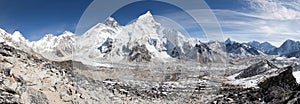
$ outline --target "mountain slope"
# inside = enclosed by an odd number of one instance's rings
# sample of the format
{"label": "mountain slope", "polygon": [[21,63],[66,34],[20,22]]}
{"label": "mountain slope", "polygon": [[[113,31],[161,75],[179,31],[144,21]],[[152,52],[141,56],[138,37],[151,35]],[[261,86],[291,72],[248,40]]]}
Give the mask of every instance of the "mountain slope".
{"label": "mountain slope", "polygon": [[293,57],[300,58],[300,50],[298,51],[293,52],[283,55],[284,56],[285,56],[289,58]]}
{"label": "mountain slope", "polygon": [[105,49],[106,41],[108,41],[113,42],[112,38],[122,30],[123,30],[123,27],[122,26],[118,24],[116,20],[110,17],[103,23],[99,23],[94,26],[86,32],[81,36],[79,36],[76,40],[74,54],[74,59],[80,61],[90,61],[87,63],[90,63],[94,61],[95,60],[102,60],[99,58],[103,57],[107,57],[105,56],[107,55],[102,53],[107,53]]}
{"label": "mountain slope", "polygon": [[[244,78],[251,77],[262,74],[269,71],[273,69],[279,69],[278,67],[274,65],[270,62],[268,60],[264,60],[251,66],[246,69],[245,69],[237,76],[234,78],[239,79]],[[270,71],[269,73],[271,73]]]}
{"label": "mountain slope", "polygon": [[271,62],[267,60],[262,60],[264,61],[261,61],[248,67],[249,68],[244,69],[240,72],[233,75],[229,77],[228,77],[231,81],[228,82],[237,85],[242,85],[242,86],[247,88],[252,87],[258,87],[258,84],[262,81],[263,81],[267,78],[269,78],[273,76],[277,76],[277,75],[285,70],[286,69],[280,68],[276,66]]}
{"label": "mountain slope", "polygon": [[65,32],[58,36],[55,36],[51,34],[48,34],[46,35],[41,39],[40,40],[31,42],[30,45],[34,51],[42,55],[48,59],[60,61],[58,60],[70,60],[72,56],[73,53],[76,36],[72,33],[68,31],[65,31]]}

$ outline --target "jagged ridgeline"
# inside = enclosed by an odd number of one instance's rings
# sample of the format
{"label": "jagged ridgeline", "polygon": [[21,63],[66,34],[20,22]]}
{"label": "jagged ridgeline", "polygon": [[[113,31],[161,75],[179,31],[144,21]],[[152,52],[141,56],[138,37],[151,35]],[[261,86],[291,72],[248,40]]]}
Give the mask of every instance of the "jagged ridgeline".
{"label": "jagged ridgeline", "polygon": [[201,42],[199,39],[187,37],[182,34],[178,31],[168,28],[163,27],[160,23],[156,22],[151,13],[149,12],[141,16],[134,22],[125,26],[120,26],[116,20],[110,17],[102,23],[98,23],[82,35],[76,35],[67,31],[58,36],[48,34],[41,39],[40,40],[31,42],[24,38],[21,33],[17,31],[12,34],[8,33],[1,29],[1,41],[5,41],[11,45],[21,48],[27,51],[33,51],[40,54],[44,57],[48,59],[57,61],[72,60],[83,62],[83,63],[96,66],[104,62],[128,63],[132,62],[155,63],[179,61],[188,61],[202,64],[213,63],[226,63],[227,60],[257,56],[280,55],[290,57],[299,57],[299,42],[288,40],[280,47],[276,47],[267,42],[261,43],[255,41],[247,43],[241,43],[233,41],[229,39],[224,42],[215,41]]}
{"label": "jagged ridgeline", "polygon": [[[225,62],[226,58],[223,53],[219,53],[213,49],[212,49],[206,44],[200,42],[198,39],[188,38],[179,32],[173,29],[165,28],[155,21],[151,13],[147,11],[147,13],[141,16],[134,22],[125,26],[119,25],[117,21],[110,17],[103,23],[99,23],[93,27],[85,33],[77,40],[76,44],[75,57],[82,57],[78,60],[102,60],[118,62],[162,62],[171,61],[176,59],[193,61],[201,63],[218,62]],[[222,46],[220,44],[218,48]],[[220,49],[224,49],[224,47]]]}

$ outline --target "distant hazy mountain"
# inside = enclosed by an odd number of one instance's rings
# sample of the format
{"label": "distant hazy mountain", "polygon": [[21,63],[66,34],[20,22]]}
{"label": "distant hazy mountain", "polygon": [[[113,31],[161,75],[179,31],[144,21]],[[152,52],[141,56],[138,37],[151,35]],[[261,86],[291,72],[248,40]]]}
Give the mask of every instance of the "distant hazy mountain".
{"label": "distant hazy mountain", "polygon": [[226,46],[226,52],[230,54],[241,56],[245,56],[258,55],[264,55],[264,53],[256,48],[251,46],[252,45],[249,45],[245,43],[237,43],[239,42],[232,41],[229,39],[228,38],[225,42]]}
{"label": "distant hazy mountain", "polygon": [[271,54],[276,55],[284,55],[295,52],[300,50],[300,42],[298,41],[291,40],[287,40],[278,48],[274,49],[271,53]]}
{"label": "distant hazy mountain", "polygon": [[254,41],[246,43],[250,45],[253,47],[254,47],[259,50],[267,54],[275,49],[276,49],[276,47],[272,45],[268,42],[265,42],[261,43],[257,41]]}

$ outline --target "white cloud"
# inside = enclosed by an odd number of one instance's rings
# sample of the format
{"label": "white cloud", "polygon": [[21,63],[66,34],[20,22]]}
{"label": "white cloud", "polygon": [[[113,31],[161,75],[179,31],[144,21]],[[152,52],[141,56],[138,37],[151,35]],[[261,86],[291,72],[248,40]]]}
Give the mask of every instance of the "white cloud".
{"label": "white cloud", "polygon": [[[165,14],[162,16],[169,17],[178,24],[182,25],[190,35],[190,36],[195,37],[201,38],[201,39],[206,41],[209,40],[221,40],[219,41],[225,40],[223,36],[222,35],[220,26],[217,20],[213,14],[211,10],[207,9],[192,9],[194,10],[189,10],[171,13]],[[191,17],[185,15],[188,14],[186,13],[192,14]],[[198,23],[197,21],[198,19]],[[163,22],[162,24],[164,24]]]}
{"label": "white cloud", "polygon": [[[287,39],[300,40],[300,0],[245,0],[249,4],[248,6],[252,9],[244,11],[239,11],[220,9],[214,9],[212,10],[216,16],[223,30],[224,38],[230,37],[231,38],[238,41],[250,41],[255,40],[263,42],[268,41],[274,45],[279,46]],[[185,16],[182,16],[182,12],[177,12],[175,13],[165,14],[164,17],[172,17],[173,21],[177,22],[177,24],[179,20],[181,24],[185,29],[199,28],[197,24],[193,21]],[[193,10],[189,10],[184,12],[192,13],[197,17],[201,18],[200,25],[210,25],[207,27],[216,27],[218,23],[212,22],[212,18],[206,16],[207,10],[203,9],[197,9]],[[220,36],[218,33],[213,36],[212,37]]]}
{"label": "white cloud", "polygon": [[223,29],[225,35],[236,40],[241,41],[249,41],[253,40],[264,41],[268,41],[277,46],[279,46],[287,39],[300,40],[300,2],[293,0],[286,1],[258,0],[249,0],[249,6],[254,10],[246,12],[240,12],[229,10],[213,10],[217,16]]}
{"label": "white cloud", "polygon": [[291,19],[300,19],[300,15],[299,8],[300,1],[298,0],[280,0],[282,1],[276,0],[247,0],[249,3],[252,9],[254,9],[256,14],[259,14],[260,17],[266,19],[278,19],[282,20]]}

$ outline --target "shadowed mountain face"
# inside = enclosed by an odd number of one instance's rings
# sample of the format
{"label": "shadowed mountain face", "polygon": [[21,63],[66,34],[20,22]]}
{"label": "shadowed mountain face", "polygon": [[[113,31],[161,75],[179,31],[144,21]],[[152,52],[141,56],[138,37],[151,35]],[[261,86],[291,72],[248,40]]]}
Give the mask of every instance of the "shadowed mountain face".
{"label": "shadowed mountain face", "polygon": [[275,87],[279,87],[284,89],[285,90],[295,91],[300,90],[299,88],[299,84],[297,83],[295,78],[292,73],[293,72],[293,68],[289,66],[290,67],[288,67],[283,70],[286,70],[282,72],[277,76],[271,77],[266,80],[265,81],[258,84],[258,86],[262,88],[262,90],[266,91],[270,88]]}
{"label": "shadowed mountain face", "polygon": [[291,104],[298,104],[299,102],[300,95],[298,94],[300,93],[299,84],[297,83],[295,78],[292,73],[293,72],[293,68],[291,67],[287,67],[282,69],[281,68],[281,72],[274,76],[266,78],[266,79],[262,81],[258,84],[258,88],[250,88],[230,87],[226,87],[221,90],[220,89],[220,94],[225,96],[223,96],[215,99],[214,102],[215,100],[218,104],[229,103],[250,103],[257,104],[261,103],[274,104],[280,104],[284,103]]}
{"label": "shadowed mountain face", "polygon": [[297,51],[283,55],[284,56],[288,57],[289,58],[293,57],[300,58],[300,51]]}
{"label": "shadowed mountain face", "polygon": [[233,41],[232,41],[229,39],[225,41],[226,47],[226,52],[230,54],[238,55],[239,58],[239,56],[243,56],[246,57],[244,56],[259,55],[263,55],[265,54],[256,48],[252,46],[245,43],[240,43]]}
{"label": "shadowed mountain face", "polygon": [[[261,74],[266,73],[266,72],[271,70],[274,69],[278,70],[279,68],[277,67],[267,60],[264,60],[251,66],[246,69],[245,69],[236,77],[235,78],[237,79],[250,77]],[[270,73],[272,72],[267,72]]]}

